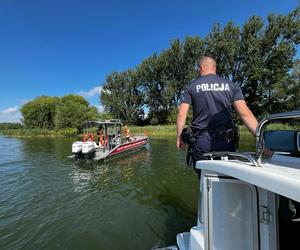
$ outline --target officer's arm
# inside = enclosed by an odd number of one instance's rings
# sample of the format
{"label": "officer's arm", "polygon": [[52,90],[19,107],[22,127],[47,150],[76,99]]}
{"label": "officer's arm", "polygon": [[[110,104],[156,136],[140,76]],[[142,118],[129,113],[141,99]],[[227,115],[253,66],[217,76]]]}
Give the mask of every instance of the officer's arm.
{"label": "officer's arm", "polygon": [[189,108],[189,104],[185,103],[181,103],[178,111],[177,120],[177,127],[176,125],[177,133],[177,148],[179,148],[183,146],[183,143],[181,139],[181,134],[183,129],[185,125],[186,119],[188,112]]}
{"label": "officer's arm", "polygon": [[255,117],[249,108],[244,100],[238,100],[234,102],[233,101],[233,106],[237,112],[240,116],[245,125],[250,132],[254,135],[255,135],[256,128],[258,123]]}

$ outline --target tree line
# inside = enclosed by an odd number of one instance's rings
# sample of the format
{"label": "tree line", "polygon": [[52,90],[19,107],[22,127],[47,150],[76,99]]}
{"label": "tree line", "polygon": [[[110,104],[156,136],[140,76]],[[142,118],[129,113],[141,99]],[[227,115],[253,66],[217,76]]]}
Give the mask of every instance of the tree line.
{"label": "tree line", "polygon": [[108,75],[103,85],[100,97],[104,110],[112,116],[123,120],[128,123],[139,125],[144,124],[160,124],[175,123],[177,109],[184,86],[198,75],[197,70],[199,59],[206,54],[215,58],[217,62],[217,73],[221,76],[227,78],[240,85],[249,106],[256,116],[260,118],[270,113],[292,110],[300,106],[300,61],[296,58],[297,46],[300,41],[300,30],[299,7],[286,15],[269,14],[266,24],[261,17],[255,16],[250,17],[241,27],[229,21],[223,28],[218,22],[213,26],[209,34],[205,38],[188,36],[183,41],[176,39],[171,41],[170,47],[159,53],[155,53],[144,60],[135,69],[131,69],[121,72],[113,72]]}
{"label": "tree line", "polygon": [[28,102],[22,106],[21,111],[23,118],[23,122],[27,128],[41,129],[56,130],[70,130],[69,133],[75,133],[81,130],[81,126],[85,120],[89,120],[100,119],[99,114],[96,107],[90,106],[87,100],[81,96],[69,94],[60,98],[58,97],[44,96],[38,97],[33,100]]}
{"label": "tree line", "polygon": [[0,130],[16,129],[18,129],[22,128],[23,125],[21,123],[17,123],[3,122],[4,123],[0,123]]}

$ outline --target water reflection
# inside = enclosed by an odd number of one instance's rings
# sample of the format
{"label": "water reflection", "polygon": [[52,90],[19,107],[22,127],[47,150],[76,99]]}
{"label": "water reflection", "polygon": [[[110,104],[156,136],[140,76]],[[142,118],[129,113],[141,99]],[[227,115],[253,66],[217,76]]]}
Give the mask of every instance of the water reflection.
{"label": "water reflection", "polygon": [[49,160],[49,159],[54,161],[59,160],[60,162],[68,164],[69,160],[66,156],[71,155],[71,149],[72,139],[68,138],[22,138],[17,140],[19,140],[23,143],[23,151],[26,158],[30,160],[33,159],[40,159]]}
{"label": "water reflection", "polygon": [[147,148],[142,148],[137,151],[116,159],[101,163],[77,163],[70,174],[74,187],[74,191],[79,192],[87,191],[88,190],[93,191],[98,190],[103,192],[112,190],[118,186],[122,185],[122,183],[127,182],[136,177],[138,168],[145,168],[149,167],[149,163],[150,153]]}
{"label": "water reflection", "polygon": [[7,138],[0,136],[0,166],[4,166],[8,164],[11,164],[20,162],[24,160],[24,149],[22,141],[18,139],[14,138]]}

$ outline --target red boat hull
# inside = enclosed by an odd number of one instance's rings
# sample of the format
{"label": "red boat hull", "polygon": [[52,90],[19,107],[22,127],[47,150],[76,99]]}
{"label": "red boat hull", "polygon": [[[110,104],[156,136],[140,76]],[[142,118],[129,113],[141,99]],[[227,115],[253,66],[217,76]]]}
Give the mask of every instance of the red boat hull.
{"label": "red boat hull", "polygon": [[144,138],[133,140],[124,144],[121,145],[114,149],[108,156],[108,157],[122,153],[135,149],[144,145],[148,143],[147,142],[148,137],[144,137]]}

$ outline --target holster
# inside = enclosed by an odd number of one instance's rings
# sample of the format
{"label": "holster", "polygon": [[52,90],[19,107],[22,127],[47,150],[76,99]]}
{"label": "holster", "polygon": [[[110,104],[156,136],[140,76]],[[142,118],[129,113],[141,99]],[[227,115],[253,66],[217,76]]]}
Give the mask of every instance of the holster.
{"label": "holster", "polygon": [[234,130],[234,137],[235,149],[238,149],[240,136],[239,128],[240,127],[234,124],[233,128]]}
{"label": "holster", "polygon": [[239,138],[240,136],[239,131],[239,127],[234,124],[235,125],[229,126],[231,127],[222,126],[218,127],[213,130],[216,138],[221,138],[225,139],[228,143],[232,141],[234,141],[235,146],[236,150],[238,148]]}
{"label": "holster", "polygon": [[187,127],[182,130],[181,138],[184,143],[188,145],[188,149],[186,161],[188,166],[193,167],[195,163],[192,156],[193,150],[193,144],[196,140],[198,136],[204,133],[210,134],[211,133],[216,138],[220,138],[225,139],[228,143],[232,141],[233,141],[236,150],[238,148],[240,135],[239,131],[239,127],[234,124],[235,125],[229,126],[231,127],[221,126],[212,130],[204,131],[195,131],[193,132],[191,128]]}
{"label": "holster", "polygon": [[187,127],[182,130],[181,137],[182,141],[186,144],[188,144],[188,148],[187,153],[186,162],[189,167],[194,167],[194,161],[192,155],[193,146],[192,148],[193,143],[196,141],[196,135],[192,130],[190,127]]}
{"label": "holster", "polygon": [[181,135],[182,141],[186,144],[190,145],[194,143],[196,139],[196,137],[191,128],[189,127],[187,127],[183,129]]}

